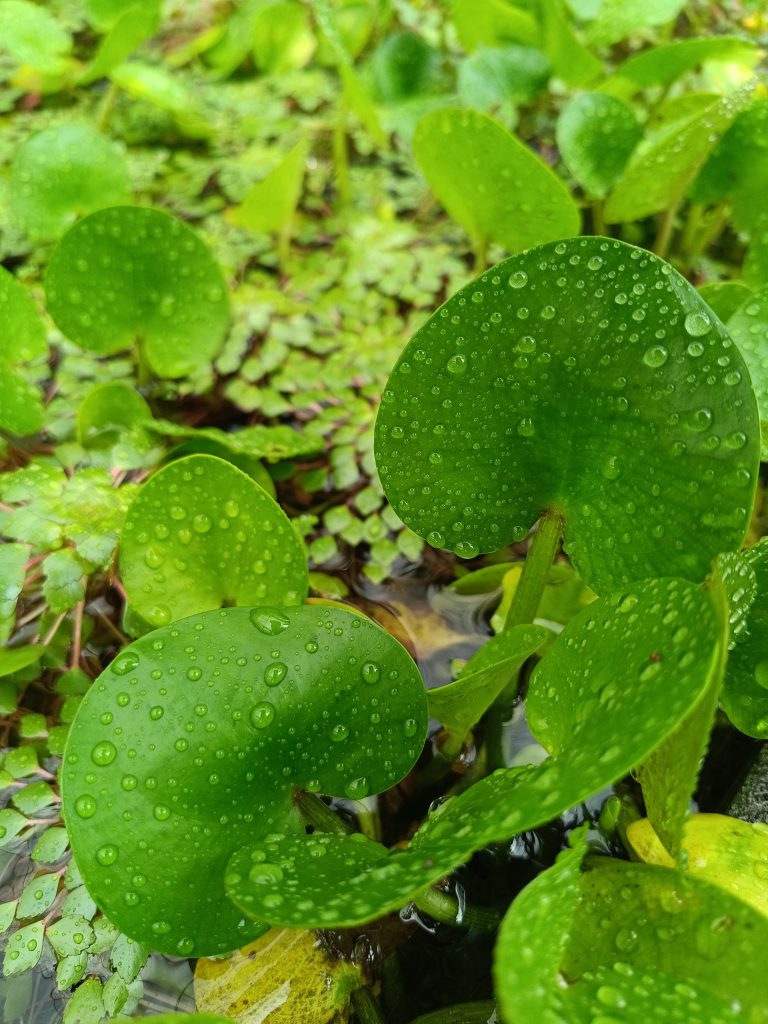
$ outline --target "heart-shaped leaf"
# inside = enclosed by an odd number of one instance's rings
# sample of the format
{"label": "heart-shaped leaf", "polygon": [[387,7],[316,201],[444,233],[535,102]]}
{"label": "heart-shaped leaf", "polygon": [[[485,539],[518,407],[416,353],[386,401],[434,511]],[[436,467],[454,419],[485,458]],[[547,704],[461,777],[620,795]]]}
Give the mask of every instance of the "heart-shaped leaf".
{"label": "heart-shaped leaf", "polygon": [[728,716],[735,726],[746,734],[762,739],[768,736],[768,537],[758,544],[739,553],[729,556],[727,563],[720,559],[719,566],[728,589],[731,603],[732,648],[729,653],[722,702]]}
{"label": "heart-shaped leaf", "polygon": [[539,650],[549,635],[549,631],[536,626],[520,625],[507,630],[488,640],[467,663],[457,681],[428,691],[430,714],[439,720],[454,738],[460,742],[506,687],[514,682],[524,661]]}
{"label": "heart-shaped leaf", "polygon": [[603,198],[620,177],[631,154],[642,135],[642,130],[632,109],[619,99],[599,92],[578,94],[564,107],[557,121],[556,132],[557,143],[566,166],[590,197]]}
{"label": "heart-shaped leaf", "polygon": [[19,281],[4,268],[0,268],[0,428],[19,435],[32,434],[41,427],[44,419],[44,410],[39,390],[15,369],[48,353],[44,324],[33,301]]}
{"label": "heart-shaped leaf", "polygon": [[679,202],[712,151],[718,139],[726,130],[738,112],[748,101],[751,88],[730,96],[713,98],[706,106],[647,135],[634,151],[623,176],[607,199],[604,212],[607,222],[633,221],[672,207]]}
{"label": "heart-shaped leaf", "polygon": [[[683,843],[689,871],[727,890],[762,913],[768,915],[768,831],[764,823],[751,823],[720,814],[693,814],[687,822]],[[630,823],[627,829],[627,841],[634,855],[645,863],[674,868],[674,863],[657,836],[648,819],[644,818]]]}
{"label": "heart-shaped leaf", "polygon": [[10,190],[10,206],[13,217],[29,236],[36,239],[55,239],[79,216],[129,201],[131,188],[123,150],[89,124],[69,123],[50,127],[29,137],[18,150],[11,169]]}
{"label": "heart-shaped leaf", "polygon": [[574,617],[533,673],[526,708],[533,732],[554,755],[537,767],[498,770],[437,809],[415,835],[408,849],[390,851],[359,836],[275,835],[244,848],[234,856],[226,875],[229,897],[251,917],[286,927],[342,927],[360,924],[400,907],[464,862],[478,849],[545,823],[620,778],[643,762],[698,702],[709,686],[724,641],[707,593],[684,580],[647,580],[633,589],[596,602]]}
{"label": "heart-shaped leaf", "polygon": [[[597,1021],[699,1021],[716,1024],[742,1020],[757,1023],[768,1021],[762,964],[753,952],[768,940],[768,920],[740,900],[703,880],[668,869],[599,858],[589,862],[591,870],[578,877],[579,851],[568,851],[551,870],[544,872],[516,898],[504,920],[495,953],[494,976],[500,1008],[506,1020],[566,1020],[571,1024],[593,1024]],[[531,936],[529,952],[526,941],[521,954],[520,935]]]}
{"label": "heart-shaped leaf", "polygon": [[494,240],[514,251],[578,232],[580,224],[579,211],[565,186],[542,160],[493,119],[476,111],[449,108],[430,112],[418,123],[413,142],[414,154],[434,193],[447,210],[468,232],[479,248]]}
{"label": "heart-shaped leaf", "polygon": [[209,455],[190,455],[166,466],[146,481],[128,510],[121,537],[120,566],[122,580],[133,609],[155,627],[192,614],[230,604],[300,604],[308,590],[307,565],[302,543],[281,508],[258,484],[228,462]]}
{"label": "heart-shaped leaf", "polygon": [[566,550],[586,583],[598,592],[619,588],[631,579],[668,574],[701,580],[717,552],[738,548],[746,532],[757,478],[759,434],[755,401],[744,362],[724,329],[690,285],[669,266],[651,254],[618,241],[584,238],[545,246],[497,264],[448,300],[413,337],[401,356],[384,391],[376,428],[376,461],[384,488],[399,518],[430,543],[468,557],[522,538],[547,508],[563,515]]}
{"label": "heart-shaped leaf", "polygon": [[51,258],[45,281],[48,309],[62,332],[81,347],[107,355],[139,344],[151,369],[160,377],[177,377],[191,372],[212,359],[223,342],[229,320],[229,303],[225,280],[212,255],[200,238],[182,222],[160,210],[125,206],[96,211],[73,226],[60,241]]}
{"label": "heart-shaped leaf", "polygon": [[224,900],[223,871],[233,852],[263,834],[301,828],[291,797],[296,788],[358,798],[390,788],[410,769],[421,751],[427,727],[426,698],[419,673],[404,648],[371,621],[338,608],[306,606],[287,609],[225,609],[192,617],[142,638],[123,650],[85,696],[70,730],[62,773],[63,808],[76,861],[90,893],[112,921],[126,933],[161,950],[186,956],[222,953],[241,946],[264,929],[243,922],[242,914]]}
{"label": "heart-shaped leaf", "polygon": [[756,395],[762,427],[762,456],[764,461],[768,461],[768,287],[763,287],[748,298],[732,315],[727,322],[728,331],[739,349],[748,367],[753,387]]}

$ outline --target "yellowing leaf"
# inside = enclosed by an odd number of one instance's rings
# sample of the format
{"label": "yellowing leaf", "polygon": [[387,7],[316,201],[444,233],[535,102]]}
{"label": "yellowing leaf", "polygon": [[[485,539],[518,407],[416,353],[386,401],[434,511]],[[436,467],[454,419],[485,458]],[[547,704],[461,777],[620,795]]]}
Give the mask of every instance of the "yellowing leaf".
{"label": "yellowing leaf", "polygon": [[[716,814],[698,814],[692,816],[686,824],[683,848],[687,855],[689,871],[728,891],[768,917],[768,826],[761,823],[752,824],[735,818]],[[671,867],[674,862],[662,845],[647,818],[629,824],[627,838],[632,852],[641,860],[650,864]]]}
{"label": "yellowing leaf", "polygon": [[349,963],[331,960],[323,950],[313,932],[294,929],[273,929],[252,943],[223,960],[199,959],[195,976],[195,994],[198,1010],[208,1013],[228,1015],[242,1024],[340,1024],[348,1019],[348,1001],[351,991],[360,985],[359,969]]}

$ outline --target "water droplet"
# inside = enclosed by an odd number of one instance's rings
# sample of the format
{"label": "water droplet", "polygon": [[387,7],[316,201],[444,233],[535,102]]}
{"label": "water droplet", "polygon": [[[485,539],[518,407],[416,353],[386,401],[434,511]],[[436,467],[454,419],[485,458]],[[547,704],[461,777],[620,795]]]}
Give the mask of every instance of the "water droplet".
{"label": "water droplet", "polygon": [[427,542],[433,547],[439,548],[444,546],[445,538],[443,534],[439,531],[432,531],[427,534]]}
{"label": "water droplet", "polygon": [[644,352],[643,361],[646,365],[652,368],[657,368],[663,366],[667,361],[669,357],[669,352],[663,345],[655,345],[650,347]]}
{"label": "water droplet", "polygon": [[116,757],[117,751],[114,745],[109,741],[102,741],[95,745],[91,752],[91,759],[97,765],[103,767],[109,765]]}
{"label": "water droplet", "polygon": [[528,274],[524,271],[520,270],[511,274],[508,279],[509,286],[514,289],[522,289],[528,282]]}
{"label": "water droplet", "polygon": [[127,774],[121,778],[121,785],[124,790],[131,791],[137,787],[138,783],[138,779],[135,775]]}
{"label": "water droplet", "polygon": [[471,541],[467,540],[462,540],[456,544],[455,549],[456,554],[463,558],[467,559],[476,557],[479,552],[479,547]]}
{"label": "water droplet", "polygon": [[524,417],[517,423],[517,432],[519,436],[526,437],[532,437],[535,433],[535,426],[532,419],[529,417]]}
{"label": "water droplet", "polygon": [[98,862],[103,866],[109,866],[115,863],[118,859],[119,853],[118,847],[112,844],[108,844],[101,847],[97,850],[95,855]]}
{"label": "water droplet", "polygon": [[203,534],[210,531],[212,524],[210,517],[202,512],[201,514],[195,515],[192,521],[193,528],[195,532]]}
{"label": "water droplet", "polygon": [[155,819],[159,821],[165,821],[170,817],[171,811],[166,805],[160,804],[154,806],[153,812]]}
{"label": "water droplet", "polygon": [[365,662],[361,668],[360,674],[364,682],[371,685],[376,683],[380,680],[381,670],[379,665],[374,662]]}
{"label": "water droplet", "polygon": [[457,376],[462,375],[466,372],[468,365],[467,357],[461,353],[457,353],[451,356],[446,365],[447,371],[453,375]]}
{"label": "water droplet", "polygon": [[701,337],[707,334],[711,330],[712,324],[708,315],[702,312],[693,312],[686,315],[684,322],[684,326],[687,333],[693,337]]}
{"label": "water droplet", "polygon": [[264,673],[264,682],[269,686],[276,686],[282,682],[287,673],[287,666],[281,662],[274,662],[265,668]]}
{"label": "water droplet", "polygon": [[289,626],[290,622],[289,618],[282,612],[276,609],[271,608],[253,609],[249,616],[252,624],[264,634],[274,636],[282,632]]}
{"label": "water droplet", "polygon": [[139,658],[134,652],[125,652],[114,659],[110,666],[113,673],[119,676],[123,676],[134,670],[139,665]]}
{"label": "water droplet", "polygon": [[369,782],[366,777],[362,776],[351,780],[345,787],[345,793],[348,798],[356,800],[360,800],[366,797],[369,792]]}
{"label": "water droplet", "polygon": [[75,800],[74,808],[78,816],[84,819],[89,819],[95,814],[96,808],[96,801],[89,795],[82,795]]}
{"label": "water droplet", "polygon": [[283,879],[283,872],[279,865],[267,862],[261,862],[253,865],[249,872],[249,880],[256,885],[267,885],[277,883]]}
{"label": "water droplet", "polygon": [[251,724],[258,729],[265,729],[270,725],[275,716],[275,707],[269,702],[264,701],[255,705],[251,711],[250,716]]}
{"label": "water droplet", "polygon": [[188,679],[193,682],[201,679],[203,674],[202,669],[196,666],[193,666],[188,669],[186,674]]}
{"label": "water droplet", "polygon": [[341,742],[347,739],[350,731],[348,726],[342,723],[338,723],[331,729],[330,738],[333,742]]}
{"label": "water droplet", "polygon": [[164,714],[164,708],[159,705],[155,705],[150,710],[150,718],[155,721],[156,721],[162,718]]}
{"label": "water droplet", "polygon": [[405,720],[403,728],[404,735],[408,738],[415,736],[418,728],[416,720],[412,718],[409,718]]}

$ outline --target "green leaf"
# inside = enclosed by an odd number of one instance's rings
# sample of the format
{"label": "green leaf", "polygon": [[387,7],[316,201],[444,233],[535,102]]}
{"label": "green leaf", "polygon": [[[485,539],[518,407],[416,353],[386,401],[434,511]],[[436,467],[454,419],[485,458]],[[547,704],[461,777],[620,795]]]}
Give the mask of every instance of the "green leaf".
{"label": "green leaf", "polygon": [[540,6],[540,15],[542,19],[542,47],[549,58],[552,66],[553,74],[567,84],[573,86],[586,86],[603,74],[603,64],[583,43],[575,32],[565,11],[562,0],[549,0]]}
{"label": "green leaf", "polygon": [[324,449],[323,437],[314,436],[285,425],[267,425],[259,424],[230,432],[212,428],[192,428],[166,420],[156,419],[145,424],[147,429],[165,436],[187,438],[191,440],[210,442],[226,449],[231,453],[274,462],[316,454]]}
{"label": "green leaf", "polygon": [[10,935],[5,950],[3,962],[3,973],[6,978],[35,967],[41,956],[43,947],[44,921],[38,921],[20,928]]}
{"label": "green leaf", "polygon": [[768,350],[765,345],[768,334],[768,286],[764,286],[746,299],[727,321],[728,332],[737,346],[747,366],[757,401],[761,423],[762,437],[762,459],[768,461]]}
{"label": "green leaf", "polygon": [[607,199],[604,212],[607,222],[633,221],[672,207],[682,199],[720,137],[728,127],[741,107],[748,101],[751,86],[731,96],[713,98],[705,107],[681,119],[676,119],[647,135],[635,149],[623,175]]}
{"label": "green leaf", "polygon": [[180,77],[172,74],[162,66],[146,64],[135,60],[129,60],[110,71],[110,79],[133,99],[144,101],[172,116],[179,129],[190,138],[206,138],[211,134],[211,130],[198,106],[193,96],[188,90]]}
{"label": "green leaf", "polygon": [[[37,662],[45,651],[45,647],[41,645],[29,645],[20,647],[0,649],[0,677],[11,675]],[[24,553],[28,555],[28,549],[23,549]]]}
{"label": "green leaf", "polygon": [[372,622],[336,608],[306,606],[286,609],[226,609],[185,619],[172,628],[155,631],[124,650],[85,696],[69,736],[62,773],[63,808],[75,857],[89,890],[112,921],[128,934],[167,952],[185,956],[220,953],[237,947],[264,929],[260,925],[242,924],[242,915],[223,901],[223,872],[232,852],[262,834],[300,827],[291,797],[296,787],[357,798],[392,787],[412,766],[421,750],[427,727],[426,699],[419,674],[403,647]]}
{"label": "green leaf", "polygon": [[284,0],[284,2],[273,3],[259,11],[252,23],[252,34],[254,61],[258,69],[267,74],[283,74],[302,68],[311,58],[317,44],[311,25],[309,8],[292,0]]}
{"label": "green leaf", "polygon": [[422,37],[410,32],[401,31],[390,35],[379,44],[370,60],[375,95],[384,104],[396,104],[428,92],[436,86],[440,59],[439,55]]}
{"label": "green leaf", "polygon": [[43,563],[45,578],[43,586],[43,594],[53,612],[60,613],[68,611],[85,597],[85,588],[83,580],[85,568],[73,549],[65,548],[48,555]]}
{"label": "green leaf", "polygon": [[110,962],[113,968],[128,986],[137,978],[145,965],[149,955],[149,948],[131,939],[124,934],[120,934],[115,940],[110,953]]}
{"label": "green leaf", "polygon": [[181,377],[213,359],[221,347],[229,321],[229,304],[224,277],[207,247],[189,227],[161,210],[133,207],[116,207],[88,215],[65,234],[52,255],[45,280],[48,309],[62,332],[81,347],[107,355],[138,344],[151,369],[160,377]]}
{"label": "green leaf", "polygon": [[556,132],[557,143],[564,161],[570,172],[590,197],[603,198],[620,177],[632,152],[642,135],[642,130],[632,109],[620,100],[598,92],[578,94],[564,107],[557,121]]}
{"label": "green leaf", "polygon": [[66,66],[63,58],[71,50],[71,37],[60,25],[56,17],[39,5],[25,0],[0,0],[0,52],[6,52],[17,64],[27,65],[44,74],[56,75]]}
{"label": "green leaf", "polygon": [[430,112],[418,124],[413,140],[414,154],[434,193],[447,210],[468,232],[479,247],[493,240],[512,250],[524,249],[556,238],[577,233],[580,225],[579,211],[564,185],[543,161],[492,118],[474,111],[448,108]]}
{"label": "green leaf", "polygon": [[31,783],[15,793],[12,801],[15,807],[25,815],[34,816],[41,810],[52,805],[58,797],[50,784],[42,780]]}
{"label": "green leaf", "polygon": [[99,31],[104,32],[108,31],[115,26],[126,13],[137,6],[147,9],[151,9],[159,7],[157,0],[82,0],[83,13],[91,25]]}
{"label": "green leaf", "polygon": [[[722,642],[719,648],[717,663],[712,666],[709,685],[678,726],[636,771],[636,777],[640,783],[647,815],[653,828],[666,849],[675,860],[679,860],[683,852],[684,828],[703,760],[707,750],[724,678],[728,653],[729,610],[726,589],[719,575],[715,574],[709,584]],[[681,625],[680,629],[688,631],[688,625]]]}
{"label": "green leaf", "polygon": [[[732,624],[734,616],[740,628],[732,629],[732,647],[728,659],[722,702],[728,716],[736,727],[747,734],[762,739],[768,735],[768,539],[763,539],[759,544],[731,557],[731,565],[724,564],[722,556],[717,562],[730,592]],[[754,586],[749,586],[750,576]]]}
{"label": "green leaf", "polygon": [[590,42],[598,46],[609,46],[641,30],[665,24],[675,18],[685,4],[685,0],[602,0],[595,18],[588,27],[587,34]]}
{"label": "green leaf", "polygon": [[526,11],[500,0],[458,0],[453,4],[452,19],[460,43],[467,52],[471,52],[479,46],[497,46],[509,42],[517,42],[530,46],[537,46],[539,39],[539,31],[534,17]]}
{"label": "green leaf", "polygon": [[[713,1024],[740,1019],[758,1022],[768,1021],[761,968],[752,953],[768,936],[768,921],[738,899],[697,878],[664,868],[633,864],[601,857],[589,862],[591,869],[578,879],[574,855],[570,853],[531,883],[514,901],[503,923],[495,955],[494,976],[501,1011],[507,1020],[566,1020],[571,1024],[591,1024],[599,1020],[645,1021],[700,1020]],[[537,926],[530,941],[533,956],[520,952],[520,935],[531,935],[531,925]]]}
{"label": "green leaf", "polygon": [[[751,823],[719,814],[694,814],[687,821],[683,843],[688,869],[691,873],[725,889],[768,917],[768,894],[765,883],[768,872],[768,832],[764,823]],[[627,828],[627,842],[634,859],[666,867],[675,865],[646,818],[630,823]]]}
{"label": "green leaf", "polygon": [[306,559],[302,544],[282,510],[259,486],[229,463],[208,455],[192,455],[167,465],[145,483],[127,513],[121,539],[120,556],[121,577],[133,609],[156,627],[188,615],[228,604],[301,603],[308,588]]}
{"label": "green leaf", "polygon": [[737,36],[718,35],[710,38],[680,39],[654,46],[630,57],[617,67],[614,74],[617,78],[629,80],[638,88],[647,88],[655,86],[668,86],[685,73],[711,60],[722,61],[751,67],[759,60],[760,52],[756,43],[749,39]]}
{"label": "green leaf", "polygon": [[541,50],[529,47],[512,45],[502,48],[491,48],[481,47],[459,65],[458,91],[463,101],[478,110],[491,113],[497,108],[501,108],[502,115],[511,114],[514,105],[531,102],[546,85],[551,70],[549,60]]}
{"label": "green leaf", "polygon": [[15,915],[17,904],[17,900],[12,901],[0,904],[0,933],[4,933],[11,926],[15,919]]}
{"label": "green leaf", "polygon": [[727,323],[729,319],[736,311],[752,295],[752,289],[746,284],[739,280],[711,282],[698,286],[698,292],[701,297],[723,323]]}
{"label": "green leaf", "polygon": [[524,661],[539,650],[549,635],[547,630],[536,626],[520,625],[505,631],[487,641],[467,663],[457,681],[428,691],[430,715],[439,720],[449,732],[461,741],[506,687],[514,682]]}
{"label": "green leaf", "polygon": [[130,200],[131,188],[123,150],[90,125],[73,122],[50,127],[28,137],[20,147],[12,163],[10,183],[10,206],[13,219],[34,240],[58,238],[77,217]]}
{"label": "green leaf", "polygon": [[289,229],[301,197],[302,186],[309,149],[308,139],[302,138],[270,173],[247,192],[241,204],[228,211],[227,219],[232,223],[255,232],[281,232]]}
{"label": "green leaf", "polygon": [[16,837],[26,825],[27,822],[24,816],[16,811],[8,808],[0,810],[0,847],[4,847]]}
{"label": "green leaf", "polygon": [[85,448],[98,450],[114,448],[118,443],[124,443],[129,438],[137,450],[149,450],[153,443],[145,428],[147,421],[152,419],[151,409],[142,396],[132,387],[120,381],[114,381],[97,385],[87,392],[79,405],[77,419],[77,434],[79,443]]}
{"label": "green leaf", "polygon": [[[402,906],[488,845],[540,826],[618,780],[646,759],[697,703],[710,685],[721,645],[712,605],[704,590],[680,579],[650,580],[588,606],[560,634],[533,674],[526,707],[529,724],[539,741],[549,747],[552,757],[533,768],[501,769],[440,806],[421,827],[406,850],[386,851],[376,843],[349,836],[270,835],[255,846],[252,842],[235,856],[228,872],[230,897],[250,916],[282,927],[345,927],[361,924]],[[328,849],[318,858],[317,839]]]}
{"label": "green leaf", "polygon": [[160,25],[161,17],[160,4],[155,0],[140,0],[139,4],[134,2],[124,10],[109,28],[107,35],[102,39],[96,52],[80,78],[78,84],[86,85],[108,75],[124,61],[146,40],[155,34]]}
{"label": "green leaf", "polygon": [[14,624],[17,599],[22,590],[25,577],[25,564],[29,560],[30,550],[27,545],[14,543],[7,541],[0,546],[0,577],[2,584],[0,591],[0,642],[5,642],[12,633]]}
{"label": "green leaf", "polygon": [[22,285],[5,268],[0,268],[0,376],[0,428],[19,435],[35,433],[42,425],[44,418],[43,404],[37,387],[28,382],[20,371],[26,362],[38,359],[48,352],[44,325],[36,306]]}
{"label": "green leaf", "polygon": [[68,849],[68,836],[65,828],[52,827],[46,829],[34,845],[30,856],[33,861],[45,864],[56,864]]}
{"label": "green leaf", "polygon": [[768,284],[768,230],[756,232],[746,250],[742,273],[744,280],[749,287],[757,288]]}
{"label": "green leaf", "polygon": [[94,932],[89,922],[84,918],[73,915],[71,916],[63,917],[48,927],[46,936],[56,952],[60,956],[70,956],[79,954],[90,948],[94,939]]}
{"label": "green leaf", "polygon": [[38,762],[37,753],[34,747],[30,745],[17,747],[7,753],[4,764],[4,768],[16,779],[24,778],[35,774],[39,767]]}
{"label": "green leaf", "polygon": [[66,1006],[63,1018],[63,1024],[98,1024],[105,1019],[105,1011],[103,999],[101,982],[95,978],[89,978],[76,989]]}
{"label": "green leaf", "polygon": [[618,588],[631,579],[668,574],[701,580],[718,551],[738,549],[747,529],[756,481],[759,436],[754,399],[741,355],[692,287],[670,267],[649,253],[617,241],[591,238],[562,242],[516,256],[490,269],[450,299],[409,342],[385,388],[376,427],[376,459],[384,490],[401,520],[435,547],[448,547],[466,558],[522,538],[546,508],[563,514],[566,551],[586,583],[599,592]]}
{"label": "green leaf", "polygon": [[44,874],[32,878],[24,887],[19,898],[16,914],[17,919],[37,917],[45,913],[52,905],[57,895],[60,878],[58,874]]}
{"label": "green leaf", "polygon": [[127,1001],[129,996],[129,991],[127,986],[119,974],[115,973],[108,980],[105,984],[103,990],[103,997],[105,1009],[107,1013],[110,1017],[117,1015],[123,1007]]}

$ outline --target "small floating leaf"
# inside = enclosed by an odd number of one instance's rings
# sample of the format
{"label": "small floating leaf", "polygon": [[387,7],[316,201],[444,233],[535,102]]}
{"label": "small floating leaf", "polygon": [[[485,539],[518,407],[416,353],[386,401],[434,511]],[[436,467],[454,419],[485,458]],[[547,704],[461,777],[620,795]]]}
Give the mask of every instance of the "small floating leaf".
{"label": "small floating leaf", "polygon": [[162,951],[183,956],[227,953],[265,930],[242,920],[242,914],[224,900],[223,872],[233,852],[263,835],[301,828],[291,797],[295,788],[357,798],[389,789],[411,768],[422,749],[427,727],[426,698],[419,674],[404,648],[371,621],[334,607],[306,606],[299,608],[226,609],[195,616],[144,637],[123,650],[85,696],[70,730],[62,772],[63,808],[75,858],[88,889],[110,919],[126,933]]}
{"label": "small floating leaf", "polygon": [[152,370],[160,377],[177,377],[191,372],[212,359],[222,344],[229,322],[229,300],[221,270],[200,238],[182,222],[160,210],[135,207],[114,207],[91,214],[75,225],[63,236],[51,258],[45,281],[49,311],[64,334],[81,347],[107,355],[140,343]]}
{"label": "small floating leaf", "polygon": [[556,132],[557,143],[564,161],[570,172],[590,197],[602,198],[620,177],[631,154],[643,132],[632,109],[620,100],[603,93],[593,92],[578,94],[564,107],[557,121]]}
{"label": "small floating leaf", "polygon": [[475,111],[449,108],[430,112],[418,123],[413,142],[415,156],[437,198],[478,244],[495,241],[514,251],[578,232],[580,221],[579,211],[565,186],[545,163],[494,119]]}
{"label": "small floating leaf", "polygon": [[120,555],[121,576],[134,611],[157,627],[191,614],[229,604],[300,604],[306,596],[308,585],[306,558],[300,539],[280,507],[259,485],[229,463],[209,455],[191,455],[167,465],[147,480],[127,512],[121,540]]}
{"label": "small floating leaf", "polygon": [[585,582],[598,592],[620,588],[632,579],[669,574],[700,580],[719,551],[738,549],[747,529],[757,480],[759,433],[755,401],[744,362],[727,333],[692,287],[667,264],[647,252],[614,240],[585,238],[551,244],[511,258],[488,270],[447,301],[410,340],[384,389],[376,427],[376,461],[384,489],[400,519],[430,543],[468,557],[522,538],[547,508],[562,513],[566,550]]}
{"label": "small floating leaf", "polygon": [[10,205],[12,216],[27,234],[34,239],[57,239],[77,217],[129,201],[131,188],[123,150],[89,124],[69,123],[50,127],[28,137],[18,150],[11,169],[10,188]]}

